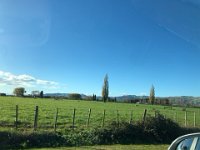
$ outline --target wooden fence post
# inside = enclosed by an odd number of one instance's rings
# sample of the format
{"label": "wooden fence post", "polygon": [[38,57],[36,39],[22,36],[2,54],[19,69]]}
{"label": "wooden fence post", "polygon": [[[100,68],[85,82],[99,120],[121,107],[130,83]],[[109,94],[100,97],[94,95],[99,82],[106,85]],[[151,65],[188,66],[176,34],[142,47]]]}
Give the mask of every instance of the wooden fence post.
{"label": "wooden fence post", "polygon": [[133,109],[131,112],[130,120],[130,124],[134,123],[133,122]]}
{"label": "wooden fence post", "polygon": [[38,129],[37,128],[38,120],[38,107],[37,105],[35,109],[34,120],[34,130]]}
{"label": "wooden fence post", "polygon": [[91,112],[91,107],[89,110],[87,122],[87,127],[89,127],[90,120]]}
{"label": "wooden fence post", "polygon": [[117,124],[119,128],[119,111],[117,109]]}
{"label": "wooden fence post", "polygon": [[144,125],[146,117],[147,109],[144,110],[143,119],[143,125]]}
{"label": "wooden fence post", "polygon": [[185,111],[185,127],[187,127],[187,111]]}
{"label": "wooden fence post", "polygon": [[15,123],[15,127],[17,130],[18,124],[18,105],[16,105],[16,110]]}
{"label": "wooden fence post", "polygon": [[156,114],[154,114],[155,116],[154,115],[155,119],[157,116],[157,112],[156,109],[154,113]]}
{"label": "wooden fence post", "polygon": [[54,128],[54,132],[56,132],[57,126],[58,113],[58,109],[57,107],[55,117]]}
{"label": "wooden fence post", "polygon": [[177,112],[175,112],[174,115],[174,121],[177,122]]}
{"label": "wooden fence post", "polygon": [[196,112],[194,112],[194,127],[196,127]]}
{"label": "wooden fence post", "polygon": [[105,124],[105,108],[103,112],[103,113],[102,126],[103,128]]}
{"label": "wooden fence post", "polygon": [[73,114],[73,118],[72,127],[74,131],[75,125],[75,121],[76,109],[74,107]]}

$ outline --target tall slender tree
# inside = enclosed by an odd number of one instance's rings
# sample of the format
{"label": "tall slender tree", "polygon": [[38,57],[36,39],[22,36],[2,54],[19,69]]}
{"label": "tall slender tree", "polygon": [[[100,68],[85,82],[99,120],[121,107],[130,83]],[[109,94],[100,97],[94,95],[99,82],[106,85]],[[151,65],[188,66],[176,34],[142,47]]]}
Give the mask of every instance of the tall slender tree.
{"label": "tall slender tree", "polygon": [[102,98],[104,102],[108,101],[109,93],[109,88],[108,75],[106,74],[104,78],[104,80],[102,90]]}
{"label": "tall slender tree", "polygon": [[152,84],[150,91],[149,102],[150,104],[154,104],[155,102],[155,89],[153,85]]}
{"label": "tall slender tree", "polygon": [[40,93],[40,98],[43,98],[44,94],[44,92],[42,90]]}
{"label": "tall slender tree", "polygon": [[97,95],[93,94],[92,99],[94,101],[96,101],[96,96]]}

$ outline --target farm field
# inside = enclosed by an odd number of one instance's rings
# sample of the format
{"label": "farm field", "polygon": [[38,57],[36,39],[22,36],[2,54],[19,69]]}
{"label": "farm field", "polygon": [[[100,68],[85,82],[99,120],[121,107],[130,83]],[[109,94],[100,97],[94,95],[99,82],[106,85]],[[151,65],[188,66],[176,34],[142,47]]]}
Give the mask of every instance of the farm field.
{"label": "farm field", "polygon": [[169,145],[110,145],[112,146],[107,145],[103,145],[101,146],[91,146],[75,147],[69,147],[53,148],[49,148],[33,149],[29,149],[32,150],[165,150],[167,149]]}
{"label": "farm field", "polygon": [[[0,129],[2,130],[10,128],[15,128],[14,123],[16,115],[16,105],[18,105],[18,128],[24,130],[32,130],[34,122],[35,107],[38,106],[38,130],[54,130],[55,115],[58,108],[57,130],[64,130],[71,127],[73,122],[73,118],[74,110],[75,108],[74,124],[76,128],[93,127],[99,127],[103,125],[103,121],[104,111],[105,109],[105,125],[111,121],[125,121],[129,122],[132,114],[132,118],[133,122],[142,119],[144,111],[144,109],[147,109],[147,114],[152,116],[155,115],[155,111],[158,111],[166,117],[174,120],[178,122],[181,126],[185,126],[185,112],[187,112],[187,120],[186,125],[189,127],[193,127],[195,122],[196,127],[200,127],[200,118],[198,117],[200,114],[200,108],[189,108],[175,107],[152,105],[138,104],[118,103],[114,103],[108,102],[106,103],[94,101],[72,100],[61,100],[33,98],[4,97],[0,97]],[[91,109],[90,119],[88,120],[89,113],[89,109]]]}

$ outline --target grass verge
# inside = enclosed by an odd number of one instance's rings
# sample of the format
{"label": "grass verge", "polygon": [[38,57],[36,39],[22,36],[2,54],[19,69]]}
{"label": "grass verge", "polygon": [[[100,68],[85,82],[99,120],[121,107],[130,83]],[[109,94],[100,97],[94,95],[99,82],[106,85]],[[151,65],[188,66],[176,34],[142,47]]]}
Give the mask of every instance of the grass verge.
{"label": "grass verge", "polygon": [[52,148],[44,148],[28,149],[31,150],[165,150],[167,149],[169,145],[165,144],[161,145],[163,144],[155,145],[122,145],[118,144],[116,145],[106,145],[90,146],[74,147],[68,147]]}

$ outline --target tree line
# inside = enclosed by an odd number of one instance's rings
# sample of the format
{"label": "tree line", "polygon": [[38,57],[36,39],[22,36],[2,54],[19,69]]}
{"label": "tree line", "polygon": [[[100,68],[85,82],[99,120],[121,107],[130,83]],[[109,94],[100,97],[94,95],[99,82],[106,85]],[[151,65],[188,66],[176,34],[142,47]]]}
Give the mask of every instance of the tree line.
{"label": "tree line", "polygon": [[[26,92],[25,88],[23,87],[18,87],[14,89],[13,93],[14,95],[19,97],[23,97]],[[42,91],[32,91],[31,96],[34,97],[38,97],[43,98],[44,92]]]}
{"label": "tree line", "polygon": [[[109,81],[108,74],[106,74],[103,81],[102,91],[101,95],[102,97],[102,101],[104,102],[113,101],[111,102],[116,102],[117,100],[114,96],[114,98],[109,97]],[[146,100],[146,103],[153,104],[158,104],[158,101],[156,101],[155,94],[155,89],[153,85],[152,85],[150,90],[150,94],[148,100]],[[14,89],[13,93],[15,96],[22,97],[25,95],[26,91],[24,87],[18,87]],[[44,97],[44,93],[45,92],[41,91],[35,90],[37,91],[32,91],[30,96],[33,97],[38,97],[42,98]],[[72,93],[68,94],[68,96],[69,99],[77,100],[82,99],[82,98],[81,94],[77,93]],[[97,97],[94,93],[92,96],[88,96],[86,99],[95,101],[99,99]],[[131,102],[135,101],[137,100],[131,100]]]}

